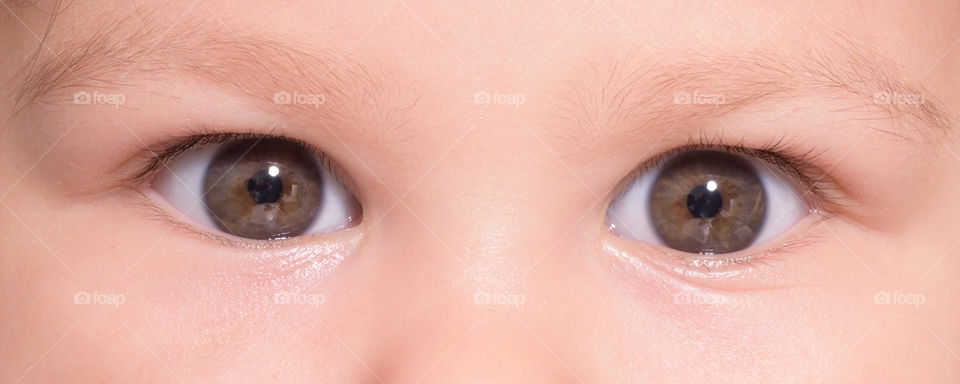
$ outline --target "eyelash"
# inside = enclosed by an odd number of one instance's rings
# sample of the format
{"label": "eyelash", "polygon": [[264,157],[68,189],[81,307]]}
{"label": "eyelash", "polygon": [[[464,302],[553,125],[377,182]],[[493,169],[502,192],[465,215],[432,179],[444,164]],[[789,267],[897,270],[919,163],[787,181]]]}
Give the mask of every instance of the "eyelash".
{"label": "eyelash", "polygon": [[[641,163],[626,180],[631,182],[641,175],[661,165],[673,155],[687,151],[702,150],[712,150],[751,156],[773,165],[799,185],[805,187],[813,197],[804,199],[821,217],[811,227],[829,218],[833,208],[842,205],[836,184],[813,163],[823,153],[813,150],[805,150],[798,144],[790,143],[783,137],[758,147],[745,146],[742,139],[732,144],[720,137],[712,138],[701,135],[689,140],[687,144],[665,151]],[[161,144],[144,150],[148,153],[145,167],[130,179],[143,182],[150,179],[165,163],[190,150],[204,145],[225,143],[250,138],[279,138],[293,142],[320,158],[322,167],[353,195],[355,191],[349,183],[345,183],[338,168],[327,155],[304,141],[270,133],[238,132],[216,132],[204,126],[187,135],[173,138]],[[760,255],[732,257],[724,259],[712,255],[710,260],[692,258],[688,255],[662,251],[685,264],[689,268],[703,268],[709,272],[712,265],[746,264],[751,266],[774,259],[775,255],[809,243],[810,238],[789,240],[777,247],[763,251]],[[184,224],[161,208],[150,202],[145,202],[148,207],[164,219],[182,226],[186,225],[188,230],[230,245],[248,248],[263,248],[262,242],[237,241]],[[267,245],[279,245],[285,241],[272,241]],[[626,189],[622,186],[617,189],[622,192]],[[804,192],[801,198],[805,198],[808,193]]]}
{"label": "eyelash", "polygon": [[817,158],[824,153],[811,149],[806,149],[798,143],[791,143],[784,136],[757,147],[745,146],[743,139],[732,143],[720,137],[711,138],[701,135],[691,139],[685,144],[663,152],[641,163],[614,191],[625,194],[627,185],[632,185],[636,179],[647,172],[660,166],[672,156],[683,152],[699,150],[713,150],[753,157],[774,166],[794,183],[807,189],[799,197],[804,199],[818,217],[803,232],[805,236],[795,236],[774,247],[748,254],[738,253],[731,257],[716,255],[696,255],[653,247],[654,250],[675,260],[685,267],[684,272],[704,271],[711,274],[713,268],[722,268],[734,265],[743,265],[751,267],[778,260],[778,255],[789,252],[808,244],[816,242],[816,236],[807,234],[812,228],[834,216],[837,209],[846,205],[838,186],[830,177],[815,164]]}
{"label": "eyelash", "polygon": [[761,264],[767,266],[773,261],[781,261],[778,256],[791,252],[806,245],[817,243],[818,236],[806,234],[814,227],[832,217],[828,214],[819,211],[820,216],[803,231],[806,235],[789,238],[777,246],[761,250],[756,253],[741,255],[734,257],[696,255],[692,258],[690,254],[663,250],[659,251],[681,263],[687,268],[686,272],[694,272],[701,270],[708,273],[715,272],[710,268],[716,268],[720,269],[732,266],[741,266],[756,267]]}
{"label": "eyelash", "polygon": [[337,182],[342,182],[336,166],[326,154],[304,141],[270,133],[236,132],[215,132],[206,127],[202,127],[187,135],[170,139],[163,143],[152,148],[144,148],[149,154],[146,166],[131,179],[138,180],[145,179],[157,171],[163,164],[192,149],[209,144],[219,144],[246,139],[266,139],[273,138],[285,140],[294,143],[302,149],[318,156],[323,167],[337,177]]}
{"label": "eyelash", "polygon": [[[804,149],[800,144],[788,142],[785,136],[757,147],[745,146],[743,139],[732,144],[719,137],[712,139],[702,136],[689,139],[687,144],[676,147],[661,153],[643,162],[626,178],[627,182],[617,189],[624,192],[624,186],[629,185],[639,176],[662,165],[669,158],[679,153],[700,150],[711,150],[743,155],[755,158],[774,166],[782,173],[791,178],[793,182],[807,189],[801,195],[814,210],[832,212],[835,207],[844,206],[838,186],[830,177],[815,164],[817,158],[824,153],[811,149]],[[812,198],[806,198],[808,190]]]}
{"label": "eyelash", "polygon": [[245,132],[217,132],[206,126],[202,126],[187,135],[171,138],[158,145],[142,149],[148,154],[145,159],[146,165],[138,172],[128,179],[133,182],[142,182],[149,179],[167,162],[186,152],[204,145],[215,144],[221,144],[244,139],[267,139],[274,138],[292,142],[305,151],[318,156],[322,170],[326,171],[350,193],[356,196],[356,191],[351,183],[343,177],[343,170],[335,163],[331,157],[307,142],[286,136],[273,134],[272,130],[267,133]]}
{"label": "eyelash", "polygon": [[[206,145],[227,143],[238,140],[275,138],[292,142],[304,150],[318,156],[322,170],[325,171],[351,195],[357,196],[352,184],[342,177],[343,172],[331,158],[305,141],[271,133],[239,132],[216,132],[207,127],[201,127],[186,135],[172,138],[158,145],[142,149],[146,153],[142,160],[145,165],[141,166],[140,171],[129,178],[130,185],[149,185],[158,171],[168,162],[193,149]],[[157,204],[139,188],[132,188],[139,196],[140,204],[153,212],[156,218],[172,223],[176,226],[191,233],[212,239],[221,244],[239,248],[257,249],[286,247],[292,244],[297,246],[305,237],[300,236],[266,241],[248,239],[238,240],[196,227],[184,222]]]}

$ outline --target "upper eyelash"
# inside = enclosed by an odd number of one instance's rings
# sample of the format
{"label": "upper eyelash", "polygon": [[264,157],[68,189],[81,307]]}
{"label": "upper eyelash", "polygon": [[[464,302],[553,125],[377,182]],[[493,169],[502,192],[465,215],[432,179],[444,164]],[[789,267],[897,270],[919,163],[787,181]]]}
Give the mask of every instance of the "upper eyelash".
{"label": "upper eyelash", "polygon": [[[150,153],[147,166],[137,174],[133,176],[133,180],[139,180],[159,169],[164,163],[188,151],[201,145],[212,144],[218,144],[236,140],[266,138],[276,137],[286,139],[286,138],[272,134],[272,129],[269,133],[237,132],[216,132],[205,126],[201,126],[189,134],[171,138],[162,143],[143,149]],[[288,139],[302,145],[306,144],[296,140]],[[311,147],[307,147],[311,152],[319,153]]]}
{"label": "upper eyelash", "polygon": [[[725,140],[721,137],[709,138],[701,134],[695,138],[691,137],[686,144],[665,151],[641,163],[618,189],[623,194],[637,178],[649,171],[662,165],[672,156],[682,152],[700,150],[711,150],[746,155],[771,164],[799,184],[806,187],[814,197],[806,200],[815,213],[821,217],[812,224],[810,228],[834,216],[831,208],[843,205],[835,182],[815,164],[815,159],[825,152],[805,149],[798,144],[791,143],[784,137],[778,138],[758,147],[747,146],[742,139],[734,143]],[[784,252],[789,252],[812,241],[808,238],[802,239],[791,239],[773,248],[763,250],[758,253],[728,257],[714,255],[715,261],[721,264],[743,264],[754,266],[776,260],[775,255]],[[660,251],[679,262],[690,270],[702,270],[711,271],[711,266],[697,265],[703,259],[691,258],[689,254],[660,249]]]}
{"label": "upper eyelash", "polygon": [[209,128],[202,126],[190,134],[170,139],[152,148],[145,148],[149,153],[145,167],[136,174],[131,177],[131,181],[140,181],[145,179],[161,168],[165,163],[190,150],[203,145],[214,144],[219,144],[246,139],[267,139],[272,138],[281,139],[293,143],[306,151],[317,155],[323,168],[328,171],[335,181],[344,186],[350,193],[354,193],[352,186],[343,179],[342,173],[330,157],[305,141],[275,134],[271,131],[267,133],[243,132],[219,132],[213,131]]}
{"label": "upper eyelash", "polygon": [[[660,166],[670,157],[681,152],[697,150],[716,150],[747,155],[770,163],[806,187],[815,197],[812,202],[816,209],[822,208],[824,199],[835,203],[833,197],[834,183],[812,163],[822,153],[811,150],[803,150],[797,145],[791,144],[783,137],[757,148],[744,145],[742,139],[734,144],[724,143],[722,137],[711,139],[701,135],[697,138],[691,138],[687,144],[667,150],[640,164],[634,171],[634,176],[627,179],[632,180],[649,170]],[[315,154],[320,158],[322,166],[342,185],[349,190],[351,185],[345,183],[335,166],[325,154],[306,142],[272,133],[236,132],[216,132],[202,126],[192,134],[171,139],[164,143],[156,146],[157,150],[145,149],[151,153],[147,165],[137,174],[132,177],[133,180],[142,180],[154,173],[167,162],[188,151],[201,145],[225,143],[230,141],[254,138],[277,138],[293,142],[307,151]]]}
{"label": "upper eyelash", "polygon": [[[145,166],[137,173],[129,178],[131,182],[143,182],[148,179],[168,162],[193,149],[204,145],[225,143],[247,139],[281,139],[293,143],[302,149],[317,156],[321,167],[339,184],[351,194],[356,196],[353,185],[343,178],[343,174],[338,165],[327,155],[305,141],[275,134],[271,131],[266,133],[248,132],[217,132],[205,126],[201,126],[190,134],[169,139],[160,144],[143,149],[148,153]],[[303,241],[304,236],[295,236],[281,239],[261,240],[244,239],[237,240],[203,229],[182,221],[158,206],[137,187],[129,187],[138,194],[140,203],[155,213],[156,217],[175,224],[180,228],[215,240],[219,243],[239,248],[259,249],[283,247]]]}
{"label": "upper eyelash", "polygon": [[[711,150],[746,155],[761,160],[774,166],[810,192],[814,197],[809,202],[816,210],[827,210],[828,206],[840,205],[836,183],[815,165],[815,160],[825,151],[817,151],[813,149],[803,149],[800,145],[789,142],[784,136],[757,147],[746,146],[742,139],[735,143],[724,142],[722,137],[711,138],[701,135],[696,138],[690,138],[687,144],[672,148],[649,159],[638,165],[628,180],[632,181],[643,174],[662,165],[667,159],[679,153],[698,150]],[[800,197],[804,198],[805,191]]]}

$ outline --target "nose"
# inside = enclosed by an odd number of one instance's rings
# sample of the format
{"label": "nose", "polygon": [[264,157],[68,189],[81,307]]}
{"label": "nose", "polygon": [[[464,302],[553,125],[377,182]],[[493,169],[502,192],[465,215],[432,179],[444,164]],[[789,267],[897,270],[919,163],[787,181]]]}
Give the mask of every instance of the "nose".
{"label": "nose", "polygon": [[570,351],[581,337],[562,332],[568,321],[582,324],[587,321],[578,311],[559,307],[578,280],[573,247],[563,236],[584,212],[553,204],[549,194],[567,195],[581,193],[547,159],[547,152],[516,151],[531,157],[521,163],[512,158],[510,172],[491,172],[477,167],[498,167],[496,161],[472,157],[467,146],[452,149],[461,155],[436,166],[386,215],[380,218],[365,242],[372,245],[363,257],[377,258],[364,264],[364,273],[370,292],[364,307],[371,312],[365,320],[378,346],[369,355],[375,357],[370,369],[384,382],[421,383],[540,383],[580,382],[581,369]]}

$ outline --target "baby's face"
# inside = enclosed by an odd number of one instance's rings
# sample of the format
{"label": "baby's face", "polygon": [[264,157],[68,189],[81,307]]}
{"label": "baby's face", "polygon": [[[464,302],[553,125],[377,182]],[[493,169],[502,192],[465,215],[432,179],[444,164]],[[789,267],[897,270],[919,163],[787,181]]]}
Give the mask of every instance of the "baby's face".
{"label": "baby's face", "polygon": [[52,22],[53,3],[6,2],[1,10],[0,115],[0,375],[3,382],[53,382],[671,383],[960,382],[960,293],[955,278],[960,271],[960,163],[956,106],[960,103],[960,7],[956,4],[797,2],[682,3],[597,1],[499,3],[179,1],[161,5],[145,1],[65,2]]}

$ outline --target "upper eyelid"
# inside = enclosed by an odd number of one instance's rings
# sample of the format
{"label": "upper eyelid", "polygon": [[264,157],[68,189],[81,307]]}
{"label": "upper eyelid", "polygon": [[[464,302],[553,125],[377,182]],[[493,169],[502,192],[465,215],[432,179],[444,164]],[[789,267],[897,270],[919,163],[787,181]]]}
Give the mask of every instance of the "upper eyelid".
{"label": "upper eyelid", "polygon": [[[699,150],[716,150],[749,156],[772,165],[782,173],[792,178],[794,183],[806,188],[813,194],[813,198],[805,198],[817,211],[831,211],[832,207],[843,205],[842,198],[836,191],[839,187],[826,173],[819,170],[814,164],[814,160],[819,154],[812,151],[798,151],[790,146],[782,139],[758,148],[747,146],[742,143],[732,144],[725,144],[720,138],[716,143],[701,137],[699,141],[691,140],[685,145],[679,146],[660,153],[636,166],[618,187],[614,189],[615,193],[622,193],[631,182],[641,175],[659,166],[672,155],[686,151]],[[815,176],[809,173],[816,172]]]}
{"label": "upper eyelid", "polygon": [[286,248],[292,246],[309,244],[310,235],[300,235],[266,240],[250,239],[225,235],[204,228],[174,215],[171,210],[163,207],[156,201],[165,199],[152,198],[149,194],[157,194],[151,186],[160,171],[167,169],[166,163],[176,161],[179,156],[205,146],[222,144],[245,139],[278,139],[293,143],[305,151],[317,156],[321,171],[327,179],[334,182],[347,194],[360,200],[352,181],[335,161],[321,150],[305,141],[277,134],[272,129],[269,133],[255,132],[222,132],[203,126],[192,133],[168,139],[145,150],[149,164],[119,188],[125,190],[132,190],[136,195],[137,204],[151,212],[155,217],[168,222],[185,232],[214,240],[221,244],[237,248],[252,249]]}
{"label": "upper eyelid", "polygon": [[147,152],[148,158],[148,164],[138,173],[130,178],[133,181],[138,181],[148,176],[163,167],[163,164],[192,149],[202,145],[223,143],[232,140],[261,137],[271,137],[271,134],[244,133],[216,132],[210,131],[204,128],[202,128],[194,133],[167,139],[160,143],[143,149]]}
{"label": "upper eyelid", "polygon": [[327,153],[304,141],[276,134],[274,129],[266,133],[254,132],[219,132],[203,125],[189,134],[168,139],[159,144],[144,149],[147,157],[144,165],[134,174],[129,177],[127,181],[133,183],[143,182],[155,173],[164,168],[164,164],[175,159],[180,155],[186,152],[205,145],[220,144],[236,140],[251,138],[278,138],[295,143],[319,157],[322,168],[330,173],[334,180],[341,185],[350,193],[357,196],[357,191],[351,179],[347,178],[343,169]]}

